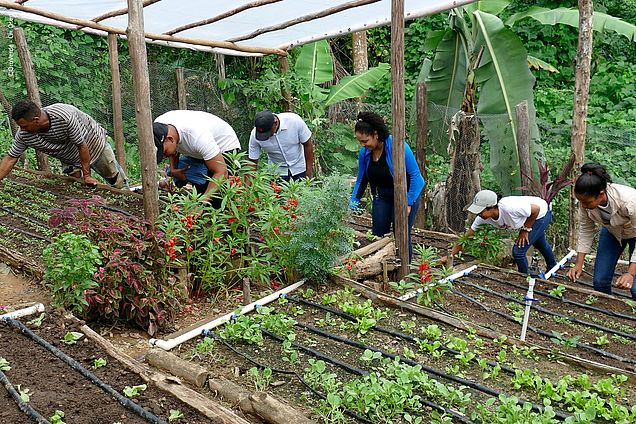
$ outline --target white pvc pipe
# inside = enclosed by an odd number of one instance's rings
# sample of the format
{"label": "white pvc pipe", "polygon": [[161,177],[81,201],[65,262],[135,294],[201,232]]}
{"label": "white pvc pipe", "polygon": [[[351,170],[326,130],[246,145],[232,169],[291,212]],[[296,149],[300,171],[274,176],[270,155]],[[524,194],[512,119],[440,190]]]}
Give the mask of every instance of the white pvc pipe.
{"label": "white pvc pipe", "polygon": [[535,279],[530,277],[529,276],[528,281],[529,285],[525,300],[525,309],[520,338],[521,341],[525,341],[528,323],[532,304],[533,300],[534,302],[533,295],[533,291],[535,283]]}
{"label": "white pvc pipe", "polygon": [[[451,282],[460,277],[467,275],[475,269],[476,269],[478,265],[473,265],[439,281],[439,283]],[[422,287],[416,290],[405,294],[399,297],[398,299],[404,301],[410,300],[412,298],[423,292]]]}
{"label": "white pvc pipe", "polygon": [[[166,340],[158,339],[150,339],[149,341],[150,345],[159,347],[167,351],[193,338],[201,335],[204,330],[209,330],[219,326],[230,320],[233,316],[237,315],[234,311],[213,320],[183,334],[173,339]],[[277,299],[283,294],[291,292],[304,284],[305,280],[300,281],[275,292],[261,299],[244,306],[238,314],[239,315],[243,315],[253,310],[258,306],[263,306]]]}
{"label": "white pvc pipe", "polygon": [[569,260],[575,255],[576,255],[576,251],[572,250],[570,250],[570,252],[566,255],[551,269],[544,275],[544,279],[548,279],[557,271],[563,267],[564,267],[565,263]]}
{"label": "white pvc pipe", "polygon": [[0,319],[13,319],[34,314],[39,312],[43,312],[45,309],[44,304],[40,303],[29,307],[11,312],[1,315],[0,314]]}

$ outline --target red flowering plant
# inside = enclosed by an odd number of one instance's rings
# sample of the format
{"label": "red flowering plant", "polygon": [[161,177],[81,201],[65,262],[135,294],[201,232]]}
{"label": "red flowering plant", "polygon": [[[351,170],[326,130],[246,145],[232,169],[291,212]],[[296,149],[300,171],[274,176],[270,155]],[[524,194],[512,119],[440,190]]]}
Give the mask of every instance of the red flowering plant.
{"label": "red flowering plant", "polygon": [[170,204],[161,215],[158,224],[165,233],[165,239],[174,242],[165,252],[167,262],[173,266],[185,266],[187,273],[192,275],[194,280],[193,289],[200,294],[229,290],[231,286],[247,277],[254,283],[261,283],[268,286],[272,277],[282,277],[292,269],[284,249],[298,215],[297,191],[306,183],[279,183],[274,180],[272,169],[256,169],[243,153],[236,153],[228,160],[231,177],[215,181],[218,187],[214,195],[222,200],[218,209],[202,202],[201,196],[194,191],[184,194],[174,194],[169,198]]}
{"label": "red flowering plant", "polygon": [[457,242],[462,248],[462,252],[482,261],[493,264],[498,265],[500,259],[500,255],[503,249],[503,230],[498,229],[488,225],[482,225],[475,230],[473,235],[464,234],[458,238]]}
{"label": "red flowering plant", "polygon": [[50,226],[85,236],[98,248],[104,261],[93,276],[97,284],[82,293],[86,302],[82,316],[112,321],[122,319],[127,320],[147,330],[150,335],[154,334],[159,327],[170,320],[179,304],[179,289],[174,279],[166,281],[165,263],[160,248],[174,249],[172,255],[176,255],[175,243],[168,240],[162,240],[163,234],[136,217],[104,208],[103,200],[98,195],[90,199],[70,199],[66,208],[51,210]]}

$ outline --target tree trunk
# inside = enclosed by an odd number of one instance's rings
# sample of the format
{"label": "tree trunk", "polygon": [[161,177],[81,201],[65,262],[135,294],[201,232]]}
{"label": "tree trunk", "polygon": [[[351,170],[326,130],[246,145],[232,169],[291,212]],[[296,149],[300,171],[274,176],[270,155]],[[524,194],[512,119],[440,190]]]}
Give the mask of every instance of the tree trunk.
{"label": "tree trunk", "polygon": [[[21,27],[13,27],[13,33],[24,76],[27,89],[27,94],[29,99],[36,104],[41,107],[42,105],[39,93],[37,78],[24,32]],[[41,151],[36,151],[36,157],[39,170],[50,173],[50,168],[47,155]]]}
{"label": "tree trunk", "polygon": [[185,81],[184,71],[184,67],[177,67],[175,71],[175,75],[177,88],[177,105],[179,110],[187,110],[187,93]]}
{"label": "tree trunk", "polygon": [[459,115],[459,136],[456,141],[452,157],[452,169],[445,186],[445,202],[446,220],[449,228],[456,233],[462,233],[465,229],[467,214],[464,210],[465,206],[471,202],[476,190],[474,179],[475,173],[479,173],[481,167],[479,155],[479,124],[475,115],[466,115],[460,111]]}
{"label": "tree trunk", "polygon": [[[416,86],[416,149],[415,154],[417,162],[425,180],[427,182],[426,163],[426,149],[428,134],[428,115],[426,85],[423,81],[419,81]],[[426,229],[426,208],[427,186],[425,186],[420,198],[420,205],[416,216],[414,225],[418,228]]]}
{"label": "tree trunk", "polygon": [[530,163],[530,138],[529,127],[528,104],[527,100],[525,100],[516,106],[517,130],[517,149],[519,153],[519,161],[521,181],[522,186],[521,189],[523,195],[535,195],[531,164]]}
{"label": "tree trunk", "polygon": [[[281,82],[281,95],[283,99],[284,110],[288,112],[293,112],[293,105],[291,93],[287,90]],[[287,56],[278,56],[279,66],[279,70],[282,75],[289,73],[289,62]]]}
{"label": "tree trunk", "polygon": [[137,131],[139,143],[144,202],[144,210],[145,218],[153,227],[159,215],[156,152],[156,148],[154,144],[152,128],[152,113],[150,97],[150,87],[148,74],[147,55],[144,34],[143,9],[141,0],[128,0],[129,20],[126,32],[129,44],[135,100]]}
{"label": "tree trunk", "polygon": [[111,71],[112,87],[113,128],[115,145],[115,151],[117,160],[125,173],[127,169],[125,145],[123,126],[122,99],[121,96],[121,82],[119,65],[118,46],[117,41],[118,39],[116,34],[108,34],[109,55],[109,59]]}
{"label": "tree trunk", "polygon": [[[571,141],[572,152],[575,156],[574,168],[576,173],[580,168],[584,158],[586,127],[586,119],[588,107],[591,56],[593,44],[593,0],[579,0],[578,4],[579,10],[579,35],[576,59],[574,101]],[[575,247],[579,226],[578,207],[572,186],[570,204],[570,225],[569,232],[570,246]]]}
{"label": "tree trunk", "polygon": [[392,52],[391,75],[392,81],[393,149],[394,179],[394,208],[396,244],[401,265],[398,271],[397,279],[403,279],[409,272],[409,265],[410,261],[408,247],[409,236],[407,206],[407,195],[404,146],[405,132],[405,103],[404,80],[404,0],[392,0],[391,15],[391,46]]}

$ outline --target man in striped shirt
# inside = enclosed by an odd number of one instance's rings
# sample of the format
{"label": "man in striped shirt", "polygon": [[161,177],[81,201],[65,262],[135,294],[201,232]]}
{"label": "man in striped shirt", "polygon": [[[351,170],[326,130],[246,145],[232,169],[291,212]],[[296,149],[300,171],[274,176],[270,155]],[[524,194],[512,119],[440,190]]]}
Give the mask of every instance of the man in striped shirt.
{"label": "man in striped shirt", "polygon": [[61,160],[64,173],[84,180],[86,185],[95,186],[98,182],[91,174],[91,167],[112,186],[119,188],[127,187],[126,175],[116,160],[113,150],[107,140],[106,131],[90,116],[71,105],[59,103],[42,108],[30,101],[20,101],[12,107],[11,115],[20,128],[9,151],[0,164],[0,180],[7,176],[16,164],[19,157],[30,147]]}

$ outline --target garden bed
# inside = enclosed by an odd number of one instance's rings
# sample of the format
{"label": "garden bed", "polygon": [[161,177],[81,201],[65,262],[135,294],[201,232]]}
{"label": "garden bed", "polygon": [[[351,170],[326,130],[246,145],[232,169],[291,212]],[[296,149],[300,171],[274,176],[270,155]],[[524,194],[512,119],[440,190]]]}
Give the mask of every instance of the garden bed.
{"label": "garden bed", "polygon": [[[72,319],[65,319],[56,313],[47,312],[40,326],[31,330],[50,344],[75,360],[102,382],[120,394],[127,394],[132,403],[148,414],[143,418],[104,390],[18,329],[5,322],[0,323],[0,356],[7,360],[11,368],[4,372],[18,392],[30,394],[28,404],[46,418],[52,417],[57,411],[64,411],[63,421],[67,423],[136,423],[159,422],[188,423],[220,423],[229,421],[211,419],[169,394],[154,387],[137,374],[129,371],[118,361],[82,333],[81,325]],[[33,422],[19,410],[15,402],[4,392],[0,414],[0,421],[6,423]],[[70,331],[82,337],[73,344],[66,344],[61,341],[68,337]]]}

